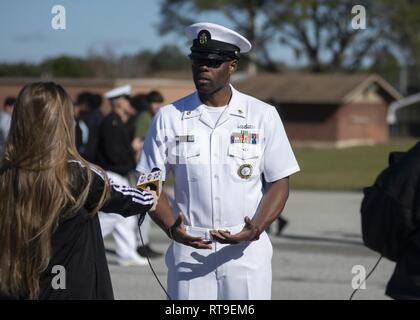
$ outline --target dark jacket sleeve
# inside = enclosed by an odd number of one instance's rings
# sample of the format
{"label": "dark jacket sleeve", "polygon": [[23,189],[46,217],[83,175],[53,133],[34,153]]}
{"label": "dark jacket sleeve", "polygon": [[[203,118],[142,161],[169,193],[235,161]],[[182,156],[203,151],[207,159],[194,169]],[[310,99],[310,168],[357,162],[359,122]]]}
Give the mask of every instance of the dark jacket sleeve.
{"label": "dark jacket sleeve", "polygon": [[[153,205],[154,200],[150,193],[126,186],[119,186],[112,183],[111,180],[111,194],[109,199],[100,210],[101,211],[107,213],[115,213],[126,217],[139,214],[145,214]],[[88,198],[85,204],[85,208],[89,211],[92,211],[97,205],[100,200],[105,184],[104,179],[108,179],[108,177],[103,177],[101,173],[92,168],[93,178]]]}

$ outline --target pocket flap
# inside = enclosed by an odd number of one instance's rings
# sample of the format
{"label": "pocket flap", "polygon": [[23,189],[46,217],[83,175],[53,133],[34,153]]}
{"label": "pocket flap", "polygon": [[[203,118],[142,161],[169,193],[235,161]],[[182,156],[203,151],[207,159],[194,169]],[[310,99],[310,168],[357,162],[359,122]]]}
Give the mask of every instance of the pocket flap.
{"label": "pocket flap", "polygon": [[173,149],[173,155],[179,157],[184,158],[188,158],[195,157],[200,155],[200,146],[196,143],[190,143],[185,142],[181,143]]}
{"label": "pocket flap", "polygon": [[244,160],[253,158],[257,158],[260,157],[261,153],[259,145],[253,145],[237,143],[234,143],[229,145],[229,155],[232,156],[237,157]]}

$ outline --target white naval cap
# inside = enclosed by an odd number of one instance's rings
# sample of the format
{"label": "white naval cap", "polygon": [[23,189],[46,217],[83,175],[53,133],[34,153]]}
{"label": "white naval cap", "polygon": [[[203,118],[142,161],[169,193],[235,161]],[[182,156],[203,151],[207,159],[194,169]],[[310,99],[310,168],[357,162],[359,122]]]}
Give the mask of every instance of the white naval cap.
{"label": "white naval cap", "polygon": [[[250,51],[252,47],[251,43],[244,37],[238,33],[232,30],[220,25],[212,23],[204,22],[196,23],[186,27],[185,32],[189,40],[197,40],[197,45],[193,43],[193,47],[198,45],[211,47],[218,42],[232,45],[238,47],[241,53],[245,53]],[[215,40],[213,44],[210,40]]]}
{"label": "white naval cap", "polygon": [[131,93],[132,88],[131,85],[123,85],[125,86],[118,87],[106,92],[105,95],[104,93],[105,98],[112,99],[119,97],[119,96],[130,95]]}

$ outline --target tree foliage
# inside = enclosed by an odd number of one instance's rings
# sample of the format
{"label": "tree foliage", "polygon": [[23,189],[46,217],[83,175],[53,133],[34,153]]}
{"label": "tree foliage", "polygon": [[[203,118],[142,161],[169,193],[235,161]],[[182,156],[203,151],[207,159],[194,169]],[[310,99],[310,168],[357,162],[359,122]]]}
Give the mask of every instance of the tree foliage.
{"label": "tree foliage", "polygon": [[367,29],[354,30],[351,23],[353,18],[352,9],[356,3],[351,0],[237,0],[233,1],[215,0],[163,0],[161,6],[161,15],[160,32],[164,34],[170,32],[181,33],[186,25],[196,22],[202,13],[222,13],[230,22],[233,28],[245,35],[254,45],[254,55],[249,58],[255,63],[267,70],[277,70],[275,52],[269,48],[274,42],[292,50],[296,58],[306,60],[310,70],[317,72],[328,70],[341,70],[352,71],[360,69],[367,61],[371,60],[385,47],[393,47],[401,55],[400,59],[414,59],[420,50],[420,38],[417,32],[420,22],[420,2],[413,0],[360,0],[356,4],[365,6]]}

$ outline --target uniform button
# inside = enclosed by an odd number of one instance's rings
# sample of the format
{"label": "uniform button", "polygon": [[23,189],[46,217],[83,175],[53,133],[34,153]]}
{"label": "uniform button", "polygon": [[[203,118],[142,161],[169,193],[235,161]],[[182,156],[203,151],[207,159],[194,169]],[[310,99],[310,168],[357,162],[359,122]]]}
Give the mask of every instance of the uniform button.
{"label": "uniform button", "polygon": [[216,201],[220,200],[220,197],[217,196],[213,199],[216,200],[218,200]]}
{"label": "uniform button", "polygon": [[218,179],[219,177],[216,173],[214,176],[215,179]]}

